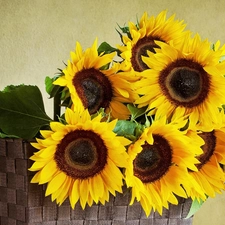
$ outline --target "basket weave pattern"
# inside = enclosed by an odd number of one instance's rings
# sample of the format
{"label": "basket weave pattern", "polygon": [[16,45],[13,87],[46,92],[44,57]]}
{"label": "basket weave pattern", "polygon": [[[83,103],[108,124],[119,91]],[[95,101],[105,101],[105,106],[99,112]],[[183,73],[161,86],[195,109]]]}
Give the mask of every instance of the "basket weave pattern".
{"label": "basket weave pattern", "polygon": [[29,171],[28,170],[32,163],[29,158],[35,150],[30,144],[19,139],[0,139],[0,225],[129,225],[192,225],[192,218],[188,219],[184,219],[188,212],[191,204],[190,200],[186,200],[180,199],[180,203],[177,207],[171,205],[169,210],[164,210],[162,217],[157,213],[152,212],[150,217],[146,218],[145,214],[139,203],[129,206],[130,199],[129,194],[119,194],[115,197],[111,196],[110,201],[103,205],[99,204],[82,210],[79,204],[76,205],[75,210],[72,210],[67,199],[59,208],[54,201],[52,203],[50,197],[45,197],[45,185],[30,184],[30,181],[34,173]]}

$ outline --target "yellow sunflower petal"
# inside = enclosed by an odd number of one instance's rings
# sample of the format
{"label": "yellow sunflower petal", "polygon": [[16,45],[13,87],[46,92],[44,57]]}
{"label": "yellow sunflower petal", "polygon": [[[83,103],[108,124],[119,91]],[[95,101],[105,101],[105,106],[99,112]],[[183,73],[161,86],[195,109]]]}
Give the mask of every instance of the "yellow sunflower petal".
{"label": "yellow sunflower petal", "polygon": [[47,188],[45,194],[47,196],[54,192],[61,187],[64,182],[65,182],[66,178],[66,174],[62,172],[60,173],[59,173],[50,180],[47,186]]}

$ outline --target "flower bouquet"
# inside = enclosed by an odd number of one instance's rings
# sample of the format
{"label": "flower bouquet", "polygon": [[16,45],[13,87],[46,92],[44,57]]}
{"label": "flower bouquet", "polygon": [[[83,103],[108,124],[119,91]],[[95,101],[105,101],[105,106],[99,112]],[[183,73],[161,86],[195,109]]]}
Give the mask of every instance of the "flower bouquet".
{"label": "flower bouquet", "polygon": [[[12,146],[0,157],[7,167],[11,161],[4,161],[3,156],[9,156],[17,152],[10,143],[14,142],[31,159],[27,161],[32,188],[40,188],[45,195],[43,202],[48,198],[59,205],[58,211],[66,205],[72,210],[71,214],[88,210],[94,209],[95,220],[100,224],[100,212],[118,201],[117,197],[126,203],[126,209],[123,211],[119,202],[115,215],[121,214],[116,220],[107,210],[109,219],[121,225],[128,217],[136,222],[142,220],[141,224],[150,224],[160,218],[164,219],[162,224],[168,223],[169,216],[178,213],[178,219],[185,224],[191,224],[192,216],[208,197],[213,197],[224,189],[225,174],[223,168],[225,161],[225,120],[223,104],[225,103],[225,62],[223,58],[225,51],[225,45],[221,47],[219,41],[212,45],[208,40],[202,41],[199,35],[187,30],[184,21],[176,20],[174,15],[166,19],[166,11],[162,11],[157,17],[144,13],[137,23],[130,22],[124,27],[119,26],[117,31],[121,38],[121,44],[113,47],[105,41],[98,46],[97,38],[91,47],[83,50],[79,42],[76,43],[75,51],[71,52],[71,58],[53,78],[45,77],[46,92],[54,99],[54,115],[52,120],[45,112],[42,96],[37,86],[26,85],[8,86],[0,93],[0,126],[2,146]],[[2,208],[6,205],[1,197]],[[2,175],[6,169],[1,166]],[[53,216],[52,220],[57,220],[58,216]],[[169,212],[174,206],[176,211]],[[183,206],[186,201],[190,206]],[[173,220],[173,224],[181,224]],[[18,140],[23,140],[19,145]],[[139,217],[134,217],[135,212]],[[6,181],[3,186],[7,187]],[[42,218],[44,213],[42,208]]]}

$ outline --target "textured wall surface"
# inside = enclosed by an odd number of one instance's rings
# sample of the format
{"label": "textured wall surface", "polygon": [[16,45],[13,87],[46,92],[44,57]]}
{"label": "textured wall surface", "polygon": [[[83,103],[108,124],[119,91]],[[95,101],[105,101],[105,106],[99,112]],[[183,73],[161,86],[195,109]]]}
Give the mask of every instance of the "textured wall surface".
{"label": "textured wall surface", "polygon": [[[120,39],[115,29],[117,24],[124,25],[128,20],[135,21],[137,16],[139,19],[143,12],[147,11],[149,15],[157,15],[161,10],[168,9],[168,16],[176,13],[176,19],[183,19],[187,24],[187,28],[200,34],[203,39],[207,38],[212,42],[219,40],[225,44],[225,0],[206,0],[202,1],[190,0],[160,0],[95,0],[91,1],[87,0],[14,0],[0,0],[0,44],[1,48],[0,55],[0,89],[9,84],[36,84],[44,94],[43,94],[46,110],[51,117],[52,111],[52,102],[45,93],[44,82],[45,76],[52,76],[57,72],[57,68],[64,68],[63,62],[67,62],[70,57],[70,51],[74,50],[76,41],[80,42],[84,49],[92,44],[95,38],[98,37],[99,43],[106,41],[113,45],[120,43]],[[217,195],[216,199],[209,199],[195,216],[194,221],[194,225],[224,225],[225,215],[225,195]]]}

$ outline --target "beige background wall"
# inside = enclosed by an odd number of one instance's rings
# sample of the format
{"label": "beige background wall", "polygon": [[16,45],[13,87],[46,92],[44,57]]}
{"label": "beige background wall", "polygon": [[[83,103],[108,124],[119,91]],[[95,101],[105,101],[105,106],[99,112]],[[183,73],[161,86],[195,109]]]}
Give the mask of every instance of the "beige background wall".
{"label": "beige background wall", "polygon": [[[188,28],[213,42],[220,40],[225,43],[225,0],[156,0],[0,0],[0,90],[5,86],[11,84],[19,84],[21,83],[38,85],[42,92],[45,93],[44,84],[44,80],[45,76],[52,76],[57,72],[57,68],[63,68],[63,61],[67,61],[70,56],[70,51],[74,49],[76,40],[80,42],[84,49],[92,44],[95,38],[98,37],[99,42],[106,41],[113,45],[121,42],[115,30],[117,24],[124,25],[128,20],[135,21],[137,16],[139,19],[143,12],[147,11],[149,15],[156,15],[164,9],[168,9],[168,15],[176,14],[176,18],[185,20]],[[225,195],[219,195],[214,199],[208,200],[194,217],[194,225],[225,225]],[[47,112],[51,117],[52,111],[52,101],[47,99],[47,95],[43,94]]]}

